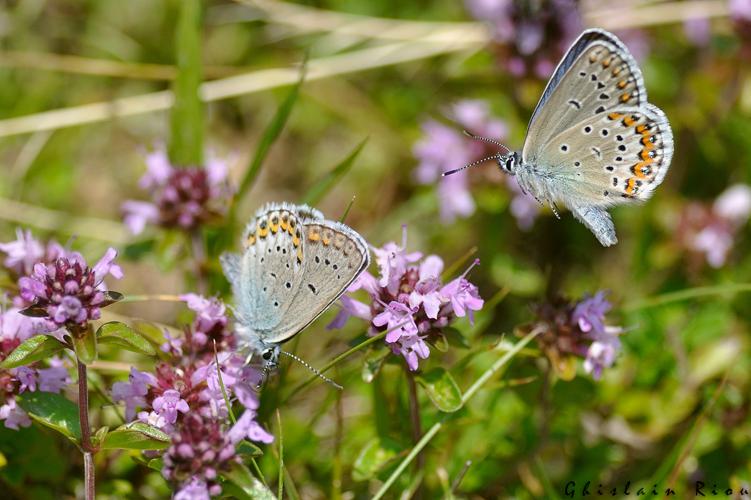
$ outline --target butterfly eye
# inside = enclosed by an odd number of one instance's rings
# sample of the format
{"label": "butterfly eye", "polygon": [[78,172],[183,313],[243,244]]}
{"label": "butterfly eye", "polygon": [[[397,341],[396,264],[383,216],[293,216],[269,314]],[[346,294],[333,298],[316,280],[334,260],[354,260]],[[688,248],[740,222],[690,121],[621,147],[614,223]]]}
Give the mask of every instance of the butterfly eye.
{"label": "butterfly eye", "polygon": [[271,359],[273,353],[271,349],[266,349],[262,354],[262,358],[267,361]]}

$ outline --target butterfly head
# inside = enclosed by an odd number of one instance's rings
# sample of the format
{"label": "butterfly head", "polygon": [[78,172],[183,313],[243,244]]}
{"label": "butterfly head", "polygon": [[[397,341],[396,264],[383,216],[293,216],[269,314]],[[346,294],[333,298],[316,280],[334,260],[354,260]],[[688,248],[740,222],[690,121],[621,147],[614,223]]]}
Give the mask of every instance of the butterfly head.
{"label": "butterfly head", "polygon": [[263,367],[264,371],[272,371],[276,370],[279,364],[279,357],[281,349],[278,345],[272,344],[264,347],[261,351],[261,357],[263,361]]}
{"label": "butterfly head", "polygon": [[498,164],[499,168],[507,174],[514,175],[519,159],[517,152],[510,152],[509,154],[503,155],[498,154],[495,158]]}

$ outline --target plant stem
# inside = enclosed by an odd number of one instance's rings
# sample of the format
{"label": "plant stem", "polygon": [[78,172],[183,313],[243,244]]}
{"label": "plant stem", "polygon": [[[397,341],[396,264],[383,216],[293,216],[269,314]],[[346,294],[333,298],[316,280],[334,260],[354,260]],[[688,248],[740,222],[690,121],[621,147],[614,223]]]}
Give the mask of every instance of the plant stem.
{"label": "plant stem", "polygon": [[78,401],[79,415],[81,434],[81,446],[84,452],[85,493],[86,500],[94,500],[95,496],[95,471],[93,457],[97,450],[92,446],[91,439],[91,432],[89,422],[87,371],[86,365],[77,359],[79,400]]}
{"label": "plant stem", "polygon": [[190,233],[193,255],[195,266],[196,277],[198,289],[201,294],[206,294],[208,286],[206,278],[207,278],[204,267],[206,260],[204,245],[202,236],[199,228]]}
{"label": "plant stem", "polygon": [[[405,362],[404,365],[407,377],[409,398],[409,403],[411,424],[412,440],[415,445],[419,442],[422,436],[420,409],[414,373],[410,371]],[[424,469],[424,454],[420,451],[417,455],[416,465],[415,465],[417,475]],[[415,493],[414,498],[418,500],[421,498],[421,488],[419,485]]]}
{"label": "plant stem", "polygon": [[[435,423],[425,434],[391,474],[372,498],[374,500],[378,500],[383,497],[388,490],[409,464],[425,447],[439,431],[448,417],[444,416],[441,420]],[[541,333],[541,330],[534,330],[528,334],[518,342],[498,360],[479,378],[470,387],[464,394],[462,398],[462,404],[466,404],[474,395],[489,379],[515,356],[526,345],[535,337]]]}

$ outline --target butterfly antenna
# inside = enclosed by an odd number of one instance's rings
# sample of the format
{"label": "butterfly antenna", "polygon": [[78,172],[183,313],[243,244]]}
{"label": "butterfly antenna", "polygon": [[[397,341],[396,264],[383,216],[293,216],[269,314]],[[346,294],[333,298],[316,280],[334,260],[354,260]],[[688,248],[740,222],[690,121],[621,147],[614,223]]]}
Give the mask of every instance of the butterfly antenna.
{"label": "butterfly antenna", "polygon": [[471,133],[466,130],[462,130],[464,134],[474,140],[482,141],[488,143],[498,146],[504,150],[503,154],[507,154],[512,151],[507,147],[501,143],[495,140],[488,138],[480,136],[475,135]]}
{"label": "butterfly antenna", "polygon": [[460,168],[448,171],[442,174],[443,177],[456,173],[468,168],[478,165],[487,161],[501,158],[503,155],[500,153],[498,153],[493,155],[470,163]]}
{"label": "butterfly antenna", "polygon": [[343,387],[327,377],[320,372],[320,371],[313,367],[303,360],[295,355],[285,351],[279,351],[283,354],[295,360],[301,364],[324,381],[339,390],[343,390]]}

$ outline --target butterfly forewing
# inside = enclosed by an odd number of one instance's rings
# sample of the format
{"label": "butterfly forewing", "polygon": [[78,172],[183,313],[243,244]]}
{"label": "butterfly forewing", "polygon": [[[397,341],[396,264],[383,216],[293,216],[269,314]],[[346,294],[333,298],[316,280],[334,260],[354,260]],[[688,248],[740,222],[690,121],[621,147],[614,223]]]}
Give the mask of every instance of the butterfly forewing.
{"label": "butterfly forewing", "polygon": [[274,332],[270,332],[266,341],[277,343],[287,340],[303,329],[313,321],[338,298],[369,264],[369,254],[367,245],[363,238],[344,224],[322,220],[309,220],[303,226],[304,253],[303,262],[305,269],[303,279],[282,320]]}
{"label": "butterfly forewing", "polygon": [[256,332],[273,331],[278,326],[291,304],[289,297],[299,287],[304,270],[303,261],[302,224],[293,206],[284,204],[275,205],[265,207],[257,213],[246,229],[243,241],[244,252],[239,261],[240,279],[233,279],[237,309],[240,321]]}
{"label": "butterfly forewing", "polygon": [[551,138],[584,119],[620,106],[639,106],[648,101],[642,75],[636,63],[624,45],[612,35],[601,30],[587,30],[577,40],[557,68],[533,114],[528,130],[522,154],[523,162],[540,163]]}

